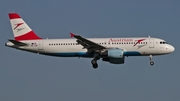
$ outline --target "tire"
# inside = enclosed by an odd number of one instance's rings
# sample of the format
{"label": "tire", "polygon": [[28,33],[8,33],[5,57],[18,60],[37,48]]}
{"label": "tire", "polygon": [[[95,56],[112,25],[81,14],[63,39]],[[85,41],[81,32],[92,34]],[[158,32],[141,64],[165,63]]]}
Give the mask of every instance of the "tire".
{"label": "tire", "polygon": [[98,68],[97,60],[93,59],[91,62],[94,69]]}
{"label": "tire", "polygon": [[93,68],[95,69],[98,68],[98,64],[93,64]]}
{"label": "tire", "polygon": [[153,66],[154,64],[153,60],[152,62],[151,60],[150,65]]}

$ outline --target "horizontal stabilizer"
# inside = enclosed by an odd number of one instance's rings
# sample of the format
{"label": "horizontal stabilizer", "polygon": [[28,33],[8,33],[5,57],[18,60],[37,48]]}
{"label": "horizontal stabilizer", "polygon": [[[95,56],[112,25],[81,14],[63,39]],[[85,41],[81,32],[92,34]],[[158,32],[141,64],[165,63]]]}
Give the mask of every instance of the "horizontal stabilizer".
{"label": "horizontal stabilizer", "polygon": [[21,46],[25,46],[28,45],[28,44],[14,40],[9,39],[10,43],[11,42],[15,45]]}

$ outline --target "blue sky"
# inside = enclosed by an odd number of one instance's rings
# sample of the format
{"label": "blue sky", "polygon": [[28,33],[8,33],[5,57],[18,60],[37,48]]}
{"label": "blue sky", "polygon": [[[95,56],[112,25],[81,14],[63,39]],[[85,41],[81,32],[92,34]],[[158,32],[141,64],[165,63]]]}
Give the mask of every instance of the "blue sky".
{"label": "blue sky", "polygon": [[[180,97],[180,80],[179,55],[178,51],[180,48],[179,44],[180,22],[180,5],[180,0],[110,0],[93,0],[89,1],[81,0],[47,0],[43,1],[31,0],[22,0],[14,1],[10,0],[0,1],[0,10],[1,14],[0,19],[0,34],[1,32],[0,43],[1,54],[0,59],[0,101],[39,101],[60,101],[58,100],[69,101],[75,100],[84,101],[107,101],[111,100],[115,101],[119,100],[124,101],[179,101]],[[87,37],[137,37],[144,37],[149,35],[153,37],[161,38],[165,40],[176,48],[174,53],[162,56],[153,57],[155,64],[152,68],[149,64],[149,57],[130,57],[126,58],[126,63],[122,65],[115,65],[99,61],[99,68],[95,70],[92,68],[90,63],[91,59],[75,58],[61,58],[45,56],[21,51],[9,48],[4,46],[8,39],[12,39],[13,35],[7,14],[10,12],[15,12],[19,13],[32,29],[40,36],[46,38],[69,38],[69,31]]]}

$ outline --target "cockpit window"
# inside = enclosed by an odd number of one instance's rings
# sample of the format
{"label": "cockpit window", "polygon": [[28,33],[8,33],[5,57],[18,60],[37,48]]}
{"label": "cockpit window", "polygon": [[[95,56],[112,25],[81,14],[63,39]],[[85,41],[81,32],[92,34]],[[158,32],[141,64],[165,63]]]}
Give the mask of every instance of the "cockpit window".
{"label": "cockpit window", "polygon": [[163,41],[161,41],[160,44],[169,44],[167,42]]}

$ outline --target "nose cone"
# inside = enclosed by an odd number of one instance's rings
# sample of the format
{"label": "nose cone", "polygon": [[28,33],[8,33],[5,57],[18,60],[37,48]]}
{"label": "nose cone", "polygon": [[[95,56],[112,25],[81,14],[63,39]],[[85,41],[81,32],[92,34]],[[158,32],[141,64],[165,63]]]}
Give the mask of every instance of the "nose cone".
{"label": "nose cone", "polygon": [[174,52],[175,49],[171,44],[169,48],[170,52]]}
{"label": "nose cone", "polygon": [[174,52],[175,48],[171,45],[167,44],[169,45],[163,46],[160,47],[160,51],[158,51],[162,54],[168,54]]}

